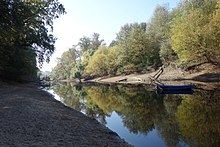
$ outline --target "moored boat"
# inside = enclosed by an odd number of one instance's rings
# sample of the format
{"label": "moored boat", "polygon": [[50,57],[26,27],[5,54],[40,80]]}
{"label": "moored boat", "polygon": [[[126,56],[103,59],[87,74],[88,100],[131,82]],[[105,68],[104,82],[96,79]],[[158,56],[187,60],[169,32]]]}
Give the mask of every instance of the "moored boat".
{"label": "moored boat", "polygon": [[190,84],[184,85],[169,85],[161,84],[157,84],[156,88],[159,90],[168,91],[174,91],[187,90],[191,90],[196,87],[195,86],[195,85]]}

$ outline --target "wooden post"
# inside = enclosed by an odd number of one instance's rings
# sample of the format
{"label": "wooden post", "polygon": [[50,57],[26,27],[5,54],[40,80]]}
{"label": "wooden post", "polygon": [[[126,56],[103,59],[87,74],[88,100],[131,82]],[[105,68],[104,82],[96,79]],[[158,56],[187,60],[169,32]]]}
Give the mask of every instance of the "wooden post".
{"label": "wooden post", "polygon": [[153,83],[159,84],[157,83],[161,83],[156,79],[158,79],[161,74],[162,74],[164,70],[164,66],[161,66],[159,70],[157,71],[155,75],[149,77],[151,81],[151,85]]}

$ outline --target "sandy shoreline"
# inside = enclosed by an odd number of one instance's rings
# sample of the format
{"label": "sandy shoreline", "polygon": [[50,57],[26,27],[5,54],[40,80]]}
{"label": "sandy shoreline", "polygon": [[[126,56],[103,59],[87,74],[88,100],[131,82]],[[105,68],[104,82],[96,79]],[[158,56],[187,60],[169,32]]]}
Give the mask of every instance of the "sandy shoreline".
{"label": "sandy shoreline", "polygon": [[[220,68],[214,68],[212,67],[208,68],[206,67],[205,71],[204,69],[198,72],[184,72],[180,70],[175,70],[168,68],[165,69],[163,74],[158,78],[159,81],[165,84],[178,85],[191,83],[200,86],[205,86],[209,85],[212,87],[219,87],[220,85]],[[149,85],[151,82],[149,77],[154,75],[157,71],[153,72],[152,72],[144,74],[137,74],[123,75],[111,77],[101,77],[90,80],[84,82],[91,82],[105,84],[130,84],[134,85],[145,84]]]}
{"label": "sandy shoreline", "polygon": [[118,135],[114,132],[102,125],[97,121],[88,117],[81,113],[75,110],[65,106],[61,103],[54,99],[53,96],[46,92],[37,88],[36,86],[30,85],[7,85],[3,87],[1,83],[0,90],[0,141],[0,145],[5,147],[10,146],[56,146],[79,147],[81,146],[86,147],[92,147],[90,146],[99,147],[107,146],[110,147],[125,147],[130,146],[124,140],[120,139]]}

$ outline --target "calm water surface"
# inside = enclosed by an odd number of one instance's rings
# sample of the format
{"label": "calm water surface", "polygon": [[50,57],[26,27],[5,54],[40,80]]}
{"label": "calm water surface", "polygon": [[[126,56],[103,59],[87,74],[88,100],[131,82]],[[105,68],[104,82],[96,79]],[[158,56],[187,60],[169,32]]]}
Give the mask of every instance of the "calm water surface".
{"label": "calm water surface", "polygon": [[189,146],[202,147],[216,147],[220,146],[220,91],[206,91],[196,92],[191,95],[158,95],[147,87],[126,87],[121,85],[115,86],[84,86],[80,85],[76,86],[71,83],[65,83],[63,84],[56,85],[52,88],[57,100],[61,100],[64,104],[84,113],[88,116],[97,119],[98,121],[117,133],[124,140],[136,147],[167,147],[165,146],[172,147],[176,146],[183,147]]}

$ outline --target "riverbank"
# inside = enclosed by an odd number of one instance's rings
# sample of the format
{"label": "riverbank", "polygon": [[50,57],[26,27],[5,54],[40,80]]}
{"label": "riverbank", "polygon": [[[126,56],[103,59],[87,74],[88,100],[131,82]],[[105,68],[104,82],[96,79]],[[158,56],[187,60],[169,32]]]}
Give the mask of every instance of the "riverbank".
{"label": "riverbank", "polygon": [[[191,83],[201,85],[215,85],[220,86],[220,67],[218,67],[208,64],[204,64],[206,65],[201,66],[196,69],[189,71],[184,71],[180,69],[175,69],[171,67],[169,67],[165,68],[163,74],[159,77],[159,81],[165,84],[172,84]],[[155,75],[157,71],[153,71],[155,72],[151,72],[143,74],[137,74],[123,75],[111,77],[101,77],[90,80],[89,82],[105,83],[109,83],[132,84],[149,84],[151,83],[150,78],[151,76]]]}
{"label": "riverbank", "polygon": [[10,146],[23,146],[21,147],[30,146],[58,146],[81,147],[79,146],[88,147],[92,146],[97,147],[109,146],[107,147],[125,147],[130,146],[124,141],[114,132],[102,125],[97,121],[88,117],[81,113],[64,105],[60,102],[55,100],[52,95],[38,88],[32,84],[16,84],[18,83],[8,84],[1,82],[0,89],[0,141],[0,145],[5,147]]}

